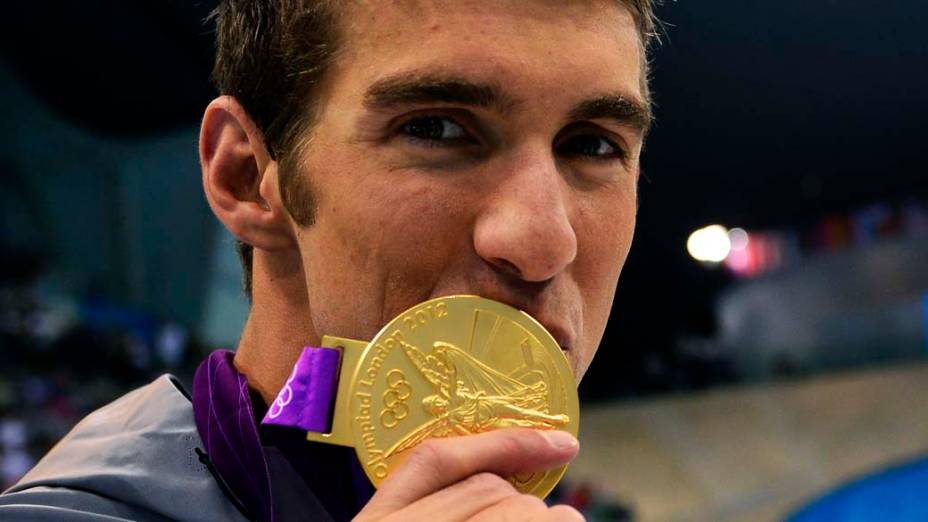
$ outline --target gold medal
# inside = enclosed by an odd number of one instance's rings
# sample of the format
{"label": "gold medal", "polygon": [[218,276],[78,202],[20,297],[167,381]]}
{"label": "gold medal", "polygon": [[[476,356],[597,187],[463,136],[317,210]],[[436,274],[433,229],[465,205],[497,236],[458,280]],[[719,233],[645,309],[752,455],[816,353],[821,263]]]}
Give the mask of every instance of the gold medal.
{"label": "gold medal", "polygon": [[[418,304],[392,320],[369,342],[325,336],[321,345],[342,350],[342,359],[331,434],[308,433],[309,440],[354,447],[366,474],[376,487],[403,461],[409,450],[427,438],[473,434],[506,427],[564,430],[576,436],[579,428],[579,405],[574,377],[566,358],[554,338],[531,316],[507,305],[481,297],[464,295],[437,298]],[[564,474],[566,465],[553,470],[509,478],[519,491],[545,498]]]}

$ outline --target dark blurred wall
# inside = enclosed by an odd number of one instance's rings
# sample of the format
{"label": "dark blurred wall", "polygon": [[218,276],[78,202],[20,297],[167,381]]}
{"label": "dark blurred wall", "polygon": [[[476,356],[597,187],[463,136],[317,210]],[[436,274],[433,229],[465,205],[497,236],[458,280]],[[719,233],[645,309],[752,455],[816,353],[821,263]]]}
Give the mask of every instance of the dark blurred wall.
{"label": "dark blurred wall", "polygon": [[197,130],[192,127],[149,138],[125,140],[99,137],[62,120],[34,98],[4,69],[0,69],[0,97],[3,101],[2,128],[5,139],[0,141],[0,159],[4,182],[0,193],[10,204],[1,208],[4,247],[13,252],[32,251],[52,269],[52,276],[63,291],[94,295],[147,310],[164,319],[194,326],[199,319],[210,265],[215,222],[202,195],[196,145]]}

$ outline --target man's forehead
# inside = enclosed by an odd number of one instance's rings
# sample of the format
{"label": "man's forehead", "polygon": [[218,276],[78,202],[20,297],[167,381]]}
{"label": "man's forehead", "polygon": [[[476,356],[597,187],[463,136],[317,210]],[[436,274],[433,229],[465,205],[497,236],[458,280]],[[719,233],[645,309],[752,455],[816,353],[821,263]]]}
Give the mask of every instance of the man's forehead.
{"label": "man's forehead", "polygon": [[582,75],[589,76],[583,84],[600,91],[624,91],[627,97],[644,102],[640,87],[642,55],[636,27],[630,13],[616,0],[577,2],[474,0],[459,2],[408,0],[359,0],[344,13],[348,15],[350,27],[344,36],[345,57],[355,66],[361,64],[367,73],[365,81],[371,83],[407,70],[459,77],[483,84],[507,82],[507,74],[512,75],[542,64],[550,73],[544,83],[566,84],[573,80],[576,86]]}
{"label": "man's forehead", "polygon": [[[353,0],[340,5],[344,23],[348,26],[347,36],[351,39],[366,36],[378,37],[405,30],[448,31],[459,35],[464,38],[487,31],[488,25],[500,20],[510,20],[509,28],[513,34],[523,32],[531,25],[545,22],[549,30],[561,30],[580,33],[595,27],[612,29],[616,31],[626,29],[637,31],[632,15],[621,0],[473,0]],[[380,44],[389,44],[381,39]]]}
{"label": "man's forehead", "polygon": [[430,17],[447,13],[449,8],[456,8],[472,13],[491,14],[514,9],[526,10],[555,9],[562,14],[565,20],[577,15],[603,14],[607,9],[624,8],[623,0],[452,0],[352,0],[340,3],[354,16],[375,13],[388,16],[394,13],[402,13],[422,17]]}

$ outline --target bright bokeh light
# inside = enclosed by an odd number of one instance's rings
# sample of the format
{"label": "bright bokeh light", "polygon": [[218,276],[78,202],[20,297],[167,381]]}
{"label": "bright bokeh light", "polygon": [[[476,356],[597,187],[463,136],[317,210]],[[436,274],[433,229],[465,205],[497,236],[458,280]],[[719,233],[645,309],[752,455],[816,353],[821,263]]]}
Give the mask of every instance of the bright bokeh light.
{"label": "bright bokeh light", "polygon": [[715,263],[719,263],[725,259],[731,250],[732,246],[728,231],[726,228],[720,225],[711,225],[694,231],[689,237],[686,245],[689,253],[693,258],[699,261]]}
{"label": "bright bokeh light", "polygon": [[731,251],[741,251],[747,248],[749,241],[749,235],[743,228],[734,228],[728,231],[728,235],[731,245]]}

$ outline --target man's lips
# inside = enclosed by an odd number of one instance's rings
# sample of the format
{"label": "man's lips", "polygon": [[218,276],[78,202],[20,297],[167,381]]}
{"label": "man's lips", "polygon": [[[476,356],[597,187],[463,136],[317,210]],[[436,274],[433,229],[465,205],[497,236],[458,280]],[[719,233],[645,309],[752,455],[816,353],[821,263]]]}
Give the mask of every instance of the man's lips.
{"label": "man's lips", "polygon": [[535,313],[530,309],[503,302],[519,309],[528,314],[544,327],[551,335],[557,343],[562,351],[569,352],[574,343],[574,337],[573,330],[569,328],[562,317],[540,313]]}
{"label": "man's lips", "polygon": [[536,312],[533,307],[523,306],[516,302],[496,297],[489,297],[525,312],[541,324],[551,335],[560,347],[562,351],[568,352],[574,344],[574,339],[573,330],[569,328],[565,322],[563,317],[550,312]]}
{"label": "man's lips", "polygon": [[543,326],[551,335],[557,343],[562,351],[569,352],[573,346],[575,341],[574,330],[565,322],[567,318],[549,310],[538,310],[545,306],[537,301],[533,302],[515,292],[502,292],[498,291],[478,291],[462,292],[458,294],[475,295],[494,300],[525,312]]}
{"label": "man's lips", "polygon": [[573,332],[564,321],[562,317],[550,315],[543,313],[535,313],[529,308],[520,307],[511,303],[510,305],[523,311],[532,317],[542,325],[551,335],[557,343],[562,351],[569,352],[574,343],[574,337]]}

